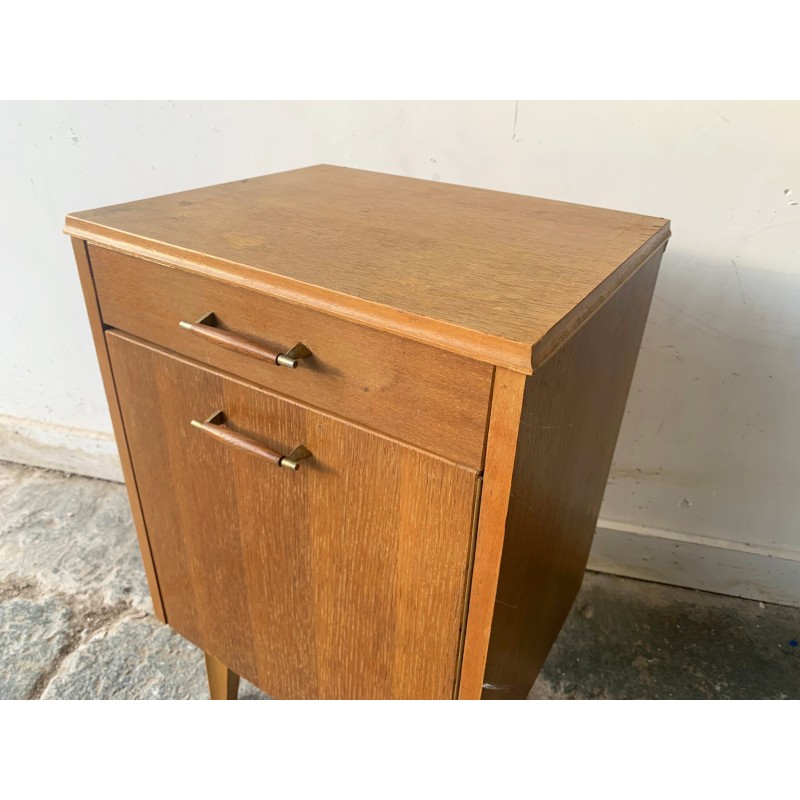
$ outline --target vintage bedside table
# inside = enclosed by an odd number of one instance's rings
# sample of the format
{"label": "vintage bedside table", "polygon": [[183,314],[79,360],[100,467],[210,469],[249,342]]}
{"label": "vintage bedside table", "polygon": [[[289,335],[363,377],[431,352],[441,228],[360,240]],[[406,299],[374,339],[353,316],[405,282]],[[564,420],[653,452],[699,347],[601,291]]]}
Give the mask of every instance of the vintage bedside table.
{"label": "vintage bedside table", "polygon": [[156,615],[205,651],[212,698],[234,698],[241,674],[275,698],[525,698],[581,584],[669,225],[664,219],[329,166],[318,166],[69,215],[65,225],[73,243]]}

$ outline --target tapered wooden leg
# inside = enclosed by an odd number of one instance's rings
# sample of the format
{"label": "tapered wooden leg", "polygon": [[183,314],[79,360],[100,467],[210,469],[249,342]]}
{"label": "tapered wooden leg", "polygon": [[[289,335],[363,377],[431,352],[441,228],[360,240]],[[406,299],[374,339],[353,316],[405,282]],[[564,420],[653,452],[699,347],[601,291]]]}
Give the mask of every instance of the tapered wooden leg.
{"label": "tapered wooden leg", "polygon": [[205,657],[210,696],[211,700],[236,700],[238,696],[238,690],[240,678],[223,663],[206,652]]}

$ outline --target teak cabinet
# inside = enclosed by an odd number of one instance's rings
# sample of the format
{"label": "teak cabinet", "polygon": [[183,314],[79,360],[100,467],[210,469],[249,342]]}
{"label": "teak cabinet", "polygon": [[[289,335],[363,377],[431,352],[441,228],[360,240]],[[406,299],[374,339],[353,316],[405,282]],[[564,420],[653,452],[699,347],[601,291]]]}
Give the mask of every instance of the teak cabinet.
{"label": "teak cabinet", "polygon": [[212,698],[235,698],[240,674],[276,698],[526,698],[581,583],[669,224],[663,219],[329,166],[317,166],[67,216],[156,615],[205,651]]}

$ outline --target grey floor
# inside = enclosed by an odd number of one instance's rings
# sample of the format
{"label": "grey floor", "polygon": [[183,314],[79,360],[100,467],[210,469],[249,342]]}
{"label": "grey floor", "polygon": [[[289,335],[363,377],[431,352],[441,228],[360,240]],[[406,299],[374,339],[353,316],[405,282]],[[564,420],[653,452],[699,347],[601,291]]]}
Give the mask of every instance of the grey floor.
{"label": "grey floor", "polygon": [[[199,699],[207,697],[202,653],[153,618],[124,488],[120,485],[0,462],[0,699]],[[530,695],[532,699],[739,698],[800,698],[800,610],[597,574],[589,573],[574,607]],[[266,696],[245,682],[239,691],[242,699],[262,699]]]}

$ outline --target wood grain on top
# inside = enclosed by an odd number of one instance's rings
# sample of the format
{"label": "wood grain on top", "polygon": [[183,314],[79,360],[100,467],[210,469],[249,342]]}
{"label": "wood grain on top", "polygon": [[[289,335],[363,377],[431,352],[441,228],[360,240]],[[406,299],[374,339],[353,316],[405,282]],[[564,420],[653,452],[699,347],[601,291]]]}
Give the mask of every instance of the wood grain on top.
{"label": "wood grain on top", "polygon": [[602,304],[669,235],[668,220],[529,197],[322,165],[68,215],[65,232],[95,243],[262,291],[494,364],[530,373]]}

